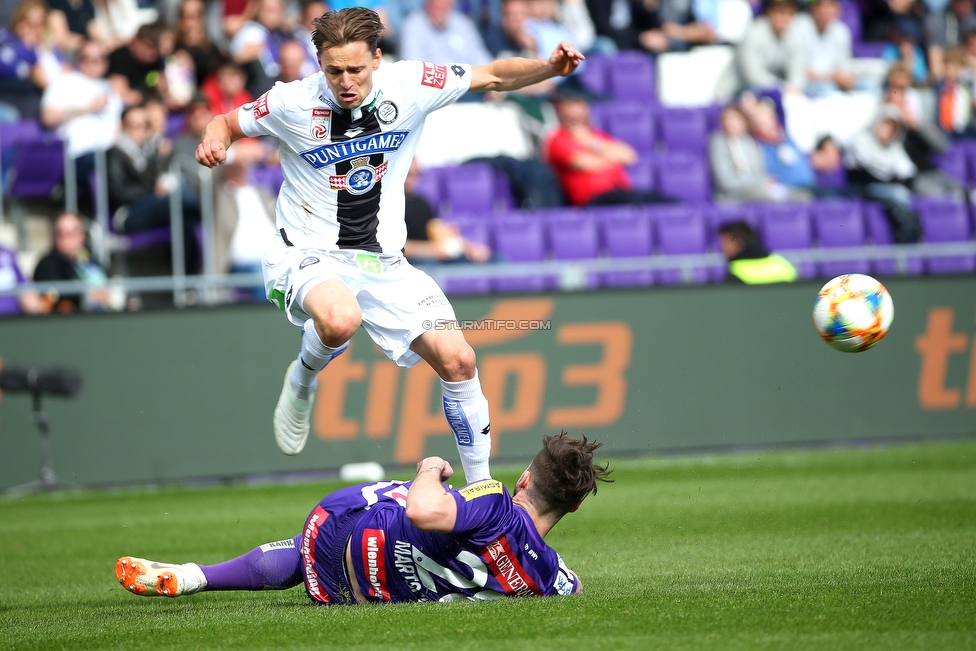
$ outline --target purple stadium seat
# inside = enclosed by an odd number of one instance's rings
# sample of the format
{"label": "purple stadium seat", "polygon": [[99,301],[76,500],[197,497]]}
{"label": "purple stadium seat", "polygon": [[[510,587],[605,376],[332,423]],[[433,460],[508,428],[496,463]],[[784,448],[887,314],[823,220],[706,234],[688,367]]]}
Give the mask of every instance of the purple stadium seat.
{"label": "purple stadium seat", "polygon": [[667,108],[660,111],[659,120],[661,138],[669,152],[685,151],[700,154],[704,153],[707,147],[708,135],[708,118],[705,109],[681,108]]}
{"label": "purple stadium seat", "polygon": [[488,164],[473,163],[451,168],[446,168],[441,170],[444,197],[453,212],[480,214],[486,214],[492,212],[494,208],[494,200],[495,180],[493,169]]}
{"label": "purple stadium seat", "polygon": [[841,188],[847,186],[848,182],[846,169],[842,166],[838,166],[835,170],[828,172],[815,171],[816,180],[816,184],[821,187],[830,188]]}
{"label": "purple stadium seat", "polygon": [[725,104],[712,104],[702,108],[706,115],[707,127],[709,133],[719,130],[721,127],[721,114],[725,107]]}
{"label": "purple stadium seat", "polygon": [[853,0],[842,0],[840,4],[841,11],[840,20],[850,28],[852,44],[860,42],[863,36],[863,29],[860,9],[857,2]]}
{"label": "purple stadium seat", "polygon": [[[881,204],[870,202],[864,204],[863,211],[869,237],[875,245],[884,246],[893,244],[893,239],[890,224]],[[871,264],[872,273],[881,276],[895,275],[898,271],[896,261],[893,257],[873,260]],[[905,271],[910,274],[917,275],[922,273],[922,262],[919,257],[908,257]]]}
{"label": "purple stadium seat", "polygon": [[276,197],[284,180],[284,176],[281,167],[277,165],[262,165],[251,168],[251,180],[253,184],[263,187]]}
{"label": "purple stadium seat", "polygon": [[[490,228],[488,223],[482,216],[472,216],[452,215],[448,220],[459,228],[461,235],[467,240],[490,246]],[[447,279],[443,288],[446,293],[455,295],[464,294],[487,294],[491,288],[490,278],[486,277],[476,278],[452,279]],[[464,265],[466,269],[473,267]]]}
{"label": "purple stadium seat", "polygon": [[[645,257],[652,255],[653,243],[651,221],[645,213],[636,211],[624,212],[619,211],[601,216],[600,223],[606,253],[609,258]],[[609,287],[651,286],[654,275],[649,271],[631,271],[609,272],[602,274],[602,283]]]}
{"label": "purple stadium seat", "polygon": [[496,209],[505,210],[513,210],[518,208],[514,194],[512,190],[509,177],[504,170],[498,169],[494,169],[494,189]]}
{"label": "purple stadium seat", "polygon": [[683,201],[702,204],[710,201],[711,193],[707,164],[703,157],[684,153],[670,153],[656,157],[656,183],[659,193]]}
{"label": "purple stadium seat", "polygon": [[705,219],[709,235],[709,241],[715,242],[718,238],[718,229],[724,224],[739,221],[745,221],[754,228],[758,228],[759,221],[754,204],[730,204],[719,204],[705,207],[702,213]]}
{"label": "purple stadium seat", "polygon": [[[773,251],[796,249],[810,249],[812,242],[812,232],[808,206],[801,204],[778,204],[761,207],[760,212],[760,221],[763,241],[767,248]],[[815,276],[815,266],[811,263],[804,263],[797,266],[798,276],[803,279],[808,279]]]}
{"label": "purple stadium seat", "polygon": [[[960,242],[971,241],[972,233],[965,204],[947,201],[937,202],[922,202],[918,207],[925,241],[929,243]],[[928,273],[937,274],[970,273],[976,272],[976,255],[967,255],[948,258],[925,258],[925,268]]]}
{"label": "purple stadium seat", "polygon": [[[546,249],[543,220],[526,217],[507,217],[495,219],[492,226],[496,253],[503,260],[510,262],[538,262],[544,260]],[[503,278],[493,280],[493,287],[497,292],[545,291],[553,286],[553,279],[540,275],[535,277]]]}
{"label": "purple stadium seat", "polygon": [[656,98],[655,73],[655,64],[653,59],[649,56],[639,52],[623,52],[614,57],[607,66],[608,80],[607,90],[617,101],[630,101],[651,102]]}
{"label": "purple stadium seat", "polygon": [[9,187],[9,196],[19,199],[36,199],[49,198],[62,182],[64,174],[64,143],[54,135],[44,135],[39,138],[22,139],[16,149],[12,166],[12,181]]}
{"label": "purple stadium seat", "polygon": [[435,214],[439,214],[443,203],[443,196],[441,184],[440,168],[426,168],[420,172],[414,192],[428,201]]}
{"label": "purple stadium seat", "polygon": [[[577,211],[570,215],[565,215],[547,220],[548,230],[548,238],[553,259],[565,261],[595,259],[599,254],[598,224],[596,218],[584,211]],[[585,287],[594,288],[599,284],[598,274],[592,273],[585,278]]]}
{"label": "purple stadium seat", "polygon": [[854,41],[852,45],[852,49],[854,57],[859,58],[881,58],[884,50],[887,44],[884,42],[860,42]]}
{"label": "purple stadium seat", "polygon": [[[136,251],[160,244],[168,244],[171,240],[171,232],[169,227],[162,227],[130,234],[116,233],[117,241],[123,252]],[[114,231],[112,216],[117,207],[108,205],[102,206],[98,194],[96,173],[94,171],[89,175],[88,185],[94,206],[95,214],[106,214],[109,219],[109,229]]]}
{"label": "purple stadium seat", "polygon": [[[822,248],[859,247],[865,245],[865,226],[860,204],[853,201],[823,201],[812,205],[811,215]],[[819,263],[819,275],[829,278],[846,273],[870,274],[870,266],[868,260],[858,259]]]}
{"label": "purple stadium seat", "polygon": [[608,95],[608,58],[598,55],[590,55],[576,74],[584,88],[595,95]]}
{"label": "purple stadium seat", "polygon": [[627,103],[613,103],[601,109],[603,124],[603,130],[613,136],[629,144],[640,153],[650,152],[654,150],[656,139],[655,121],[653,112],[645,105],[631,102]]}
{"label": "purple stadium seat", "polygon": [[186,115],[182,113],[170,113],[167,117],[167,137],[174,138],[178,136],[182,131],[186,123]]}
{"label": "purple stadium seat", "polygon": [[5,158],[9,150],[24,140],[37,140],[42,138],[44,132],[38,120],[31,119],[10,123],[4,123],[0,124],[0,154]]}
{"label": "purple stadium seat", "polygon": [[655,176],[655,167],[654,160],[650,157],[645,155],[640,157],[635,165],[627,169],[627,173],[632,182],[634,190],[644,192],[656,191]]}
{"label": "purple stadium seat", "polygon": [[[690,213],[680,217],[667,216],[656,219],[654,224],[661,255],[701,254],[706,252],[706,234],[705,221],[699,214]],[[677,269],[655,271],[656,282],[666,285],[682,283],[682,271]],[[708,270],[704,267],[692,267],[691,272],[691,278],[694,283],[704,283],[708,281],[709,275]]]}
{"label": "purple stadium seat", "polygon": [[957,145],[949,146],[937,159],[939,169],[949,177],[958,182],[964,186],[968,184],[970,177],[968,168],[967,153],[966,149]]}

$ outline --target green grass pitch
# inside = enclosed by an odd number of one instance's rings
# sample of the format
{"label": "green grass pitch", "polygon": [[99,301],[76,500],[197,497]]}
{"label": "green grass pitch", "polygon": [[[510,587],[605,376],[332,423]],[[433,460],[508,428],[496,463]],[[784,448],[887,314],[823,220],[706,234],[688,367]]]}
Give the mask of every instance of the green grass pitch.
{"label": "green grass pitch", "polygon": [[[125,553],[163,561],[212,563],[243,553],[258,544],[295,535],[312,506],[335,485],[311,484],[73,493],[0,500],[0,649],[369,649],[575,650],[580,649],[831,649],[976,649],[976,441],[851,450],[774,452],[679,458],[614,461],[616,479],[555,529],[548,540],[584,580],[585,593],[578,597],[471,603],[326,608],[312,606],[302,590],[202,594],[174,600],[138,598],[123,591],[114,579],[114,560]],[[518,469],[506,468],[499,476],[510,485]]]}

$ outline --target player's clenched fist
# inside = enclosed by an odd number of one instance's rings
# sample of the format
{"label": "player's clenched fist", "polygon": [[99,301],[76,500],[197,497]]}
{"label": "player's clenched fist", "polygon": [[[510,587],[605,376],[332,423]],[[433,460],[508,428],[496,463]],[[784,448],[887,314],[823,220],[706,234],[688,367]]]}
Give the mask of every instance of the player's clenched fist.
{"label": "player's clenched fist", "polygon": [[209,168],[212,168],[225,162],[227,154],[224,144],[217,139],[213,138],[205,138],[197,148],[195,154],[196,160],[201,164]]}

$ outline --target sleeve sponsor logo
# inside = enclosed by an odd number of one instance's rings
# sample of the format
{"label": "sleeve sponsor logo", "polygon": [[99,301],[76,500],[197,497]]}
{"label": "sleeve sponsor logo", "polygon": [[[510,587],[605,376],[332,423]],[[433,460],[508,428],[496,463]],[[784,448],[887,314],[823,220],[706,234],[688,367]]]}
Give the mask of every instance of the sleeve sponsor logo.
{"label": "sleeve sponsor logo", "polygon": [[422,80],[421,84],[432,88],[443,89],[445,86],[447,74],[447,70],[446,66],[427,62],[423,62],[424,67]]}
{"label": "sleeve sponsor logo", "polygon": [[273,542],[260,545],[260,549],[265,553],[279,549],[293,549],[295,546],[295,542],[292,538],[279,541]]}
{"label": "sleeve sponsor logo", "polygon": [[327,144],[301,153],[302,158],[315,169],[320,169],[364,155],[395,152],[403,143],[410,131],[392,131],[385,133],[372,135],[347,141]]}
{"label": "sleeve sponsor logo", "polygon": [[525,597],[541,595],[542,591],[521,565],[517,558],[513,553],[506,537],[504,536],[485,548],[482,557],[487,564],[489,571],[499,583],[505,593],[514,597]]}
{"label": "sleeve sponsor logo", "polygon": [[329,139],[331,128],[331,109],[316,108],[312,109],[311,120],[311,136],[316,139],[323,140]]}
{"label": "sleeve sponsor logo", "polygon": [[466,72],[464,68],[460,65],[455,64],[451,66],[452,72],[459,78],[463,78]]}
{"label": "sleeve sponsor logo", "polygon": [[385,601],[390,601],[390,594],[386,585],[387,581],[385,563],[385,531],[378,529],[365,528],[363,533],[362,546],[362,551],[366,575],[370,585],[368,596],[380,598]]}
{"label": "sleeve sponsor logo", "polygon": [[474,483],[458,490],[458,492],[467,502],[482,496],[494,494],[503,494],[503,484],[496,480],[489,479]]}
{"label": "sleeve sponsor logo", "polygon": [[270,90],[262,95],[254,102],[252,110],[255,119],[261,119],[271,113],[268,104],[268,95]]}

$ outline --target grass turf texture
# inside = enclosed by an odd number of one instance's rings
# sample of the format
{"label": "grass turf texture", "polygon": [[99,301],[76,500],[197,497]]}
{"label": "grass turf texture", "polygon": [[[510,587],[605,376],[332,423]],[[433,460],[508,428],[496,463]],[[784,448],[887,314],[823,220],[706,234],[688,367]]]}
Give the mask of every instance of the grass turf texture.
{"label": "grass turf texture", "polygon": [[[245,486],[59,494],[0,500],[0,648],[187,649],[191,648],[508,649],[976,649],[976,442],[852,450],[785,452],[616,462],[615,480],[554,530],[548,540],[583,578],[587,592],[578,597],[473,603],[324,608],[312,606],[301,589],[265,592],[206,593],[181,599],[139,598],[124,592],[114,579],[115,558],[129,553],[161,561],[213,563],[242,553],[259,544],[296,535],[312,506],[335,485]],[[511,467],[498,475],[510,485],[517,475]]]}

